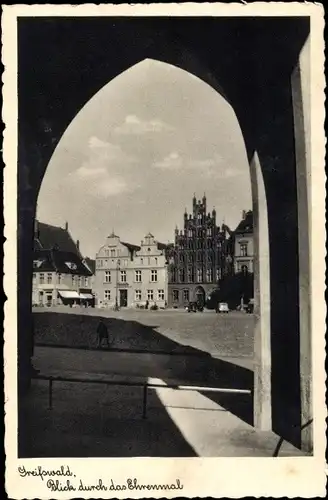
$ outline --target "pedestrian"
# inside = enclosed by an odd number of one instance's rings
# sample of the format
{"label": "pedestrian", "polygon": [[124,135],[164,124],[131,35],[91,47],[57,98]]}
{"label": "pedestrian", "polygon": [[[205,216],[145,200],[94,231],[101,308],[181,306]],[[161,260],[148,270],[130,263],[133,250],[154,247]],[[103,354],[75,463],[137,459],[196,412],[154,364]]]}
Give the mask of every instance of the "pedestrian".
{"label": "pedestrian", "polygon": [[145,305],[145,309],[148,309],[149,305],[149,303],[148,298]]}
{"label": "pedestrian", "polygon": [[97,348],[101,347],[104,340],[106,343],[108,348],[109,346],[109,336],[107,327],[102,318],[101,318],[97,328]]}

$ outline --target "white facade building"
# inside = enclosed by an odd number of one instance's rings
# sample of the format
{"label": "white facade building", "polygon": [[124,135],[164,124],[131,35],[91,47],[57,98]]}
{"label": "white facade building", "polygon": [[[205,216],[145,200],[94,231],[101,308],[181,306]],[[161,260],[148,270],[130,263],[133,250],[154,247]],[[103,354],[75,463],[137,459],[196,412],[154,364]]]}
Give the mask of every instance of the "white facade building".
{"label": "white facade building", "polygon": [[167,267],[165,253],[165,245],[157,242],[150,233],[145,237],[140,246],[133,245],[121,241],[119,237],[112,233],[107,239],[105,244],[96,255],[96,267],[93,290],[96,297],[96,306],[114,308],[116,304],[120,307],[145,307],[147,303],[150,307],[155,304],[162,308],[166,306],[167,302],[168,286]]}

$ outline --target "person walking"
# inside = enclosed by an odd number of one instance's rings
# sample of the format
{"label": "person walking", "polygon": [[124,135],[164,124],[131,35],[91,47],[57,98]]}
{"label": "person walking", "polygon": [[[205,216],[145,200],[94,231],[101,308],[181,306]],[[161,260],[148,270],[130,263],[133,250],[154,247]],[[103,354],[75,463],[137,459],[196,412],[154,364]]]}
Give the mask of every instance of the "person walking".
{"label": "person walking", "polygon": [[100,348],[102,345],[104,340],[106,343],[107,347],[109,347],[109,335],[107,327],[102,318],[101,318],[97,328],[97,348]]}

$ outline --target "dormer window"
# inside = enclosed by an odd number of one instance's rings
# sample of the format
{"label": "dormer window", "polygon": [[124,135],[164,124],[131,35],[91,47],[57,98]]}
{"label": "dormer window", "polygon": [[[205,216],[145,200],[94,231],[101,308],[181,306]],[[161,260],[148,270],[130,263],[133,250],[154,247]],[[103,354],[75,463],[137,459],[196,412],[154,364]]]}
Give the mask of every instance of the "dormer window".
{"label": "dormer window", "polygon": [[75,263],[71,262],[65,262],[65,265],[71,270],[75,270],[77,269],[77,265]]}
{"label": "dormer window", "polygon": [[46,261],[43,259],[37,259],[39,260],[34,260],[33,263],[33,268],[36,269],[40,267],[41,267],[41,265]]}

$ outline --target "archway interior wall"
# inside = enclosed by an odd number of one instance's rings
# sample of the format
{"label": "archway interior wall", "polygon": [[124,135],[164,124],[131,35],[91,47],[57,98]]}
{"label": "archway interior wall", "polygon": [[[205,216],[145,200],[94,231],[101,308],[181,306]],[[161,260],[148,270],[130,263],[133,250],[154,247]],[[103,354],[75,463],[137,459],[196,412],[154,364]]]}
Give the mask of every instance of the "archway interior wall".
{"label": "archway interior wall", "polygon": [[[310,242],[311,234],[311,177],[310,173],[311,159],[310,93],[310,39],[308,38],[300,54],[299,60],[292,74],[292,85],[294,116],[295,144],[297,175],[298,216],[299,246],[299,260],[300,276],[299,287],[300,319],[300,360],[301,392],[301,413],[302,425],[307,424],[313,417],[312,379],[312,339],[311,316],[311,301],[312,297],[311,282],[311,255],[312,251]],[[312,451],[313,434],[311,425],[308,425],[302,433],[302,446],[308,451]]]}
{"label": "archway interior wall", "polygon": [[262,87],[258,97],[261,111],[258,115],[258,124],[257,147],[259,159],[262,169],[267,199],[270,252],[271,350],[271,372],[272,416],[273,430],[298,447],[302,444],[300,428],[301,423],[300,374],[299,306],[298,211],[293,111],[290,75],[280,76],[280,86],[267,85]]}

